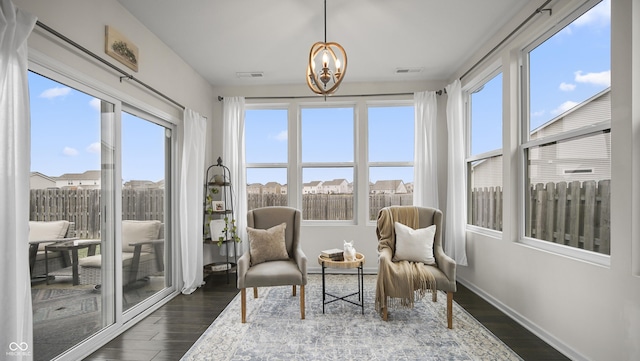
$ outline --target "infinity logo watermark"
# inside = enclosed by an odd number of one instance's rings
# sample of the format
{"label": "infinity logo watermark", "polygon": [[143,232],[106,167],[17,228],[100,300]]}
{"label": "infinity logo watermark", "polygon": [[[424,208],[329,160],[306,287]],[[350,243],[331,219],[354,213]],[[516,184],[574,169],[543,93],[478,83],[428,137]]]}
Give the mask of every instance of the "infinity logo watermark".
{"label": "infinity logo watermark", "polygon": [[25,351],[28,349],[28,345],[26,342],[22,342],[19,344],[15,342],[11,342],[9,345],[9,349],[12,351],[18,351],[16,350]]}
{"label": "infinity logo watermark", "polygon": [[32,352],[28,351],[29,347],[29,345],[25,342],[11,342],[9,345],[9,351],[5,352],[7,356],[30,356]]}

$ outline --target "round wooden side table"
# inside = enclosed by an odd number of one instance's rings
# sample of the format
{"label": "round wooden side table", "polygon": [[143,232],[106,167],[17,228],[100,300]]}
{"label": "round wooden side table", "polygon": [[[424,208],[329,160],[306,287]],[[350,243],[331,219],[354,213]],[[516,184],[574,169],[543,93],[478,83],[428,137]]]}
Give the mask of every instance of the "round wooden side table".
{"label": "round wooden side table", "polygon": [[[323,302],[323,315],[325,312],[325,305],[340,300],[356,305],[361,307],[362,313],[364,315],[364,290],[363,267],[365,260],[364,254],[356,253],[356,260],[352,261],[338,261],[320,256],[318,256],[318,262],[322,267],[322,280]],[[357,278],[358,280],[358,291],[344,296],[337,296],[327,292],[326,293],[325,268],[346,269],[357,268],[358,272]],[[347,298],[355,295],[358,294],[358,303],[347,299]],[[327,296],[333,297],[333,299],[326,301]]]}

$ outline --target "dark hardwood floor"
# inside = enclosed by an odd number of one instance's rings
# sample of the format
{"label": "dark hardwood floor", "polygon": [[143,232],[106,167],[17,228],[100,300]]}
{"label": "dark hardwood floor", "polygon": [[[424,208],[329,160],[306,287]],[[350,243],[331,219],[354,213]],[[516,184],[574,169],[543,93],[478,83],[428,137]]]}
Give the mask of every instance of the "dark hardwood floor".
{"label": "dark hardwood floor", "polygon": [[[130,329],[85,359],[86,360],[154,360],[179,360],[222,311],[238,292],[233,279],[229,285],[225,274],[208,276],[205,285],[190,295],[181,295],[175,298]],[[454,300],[525,360],[570,360],[554,349],[467,288],[459,284]]]}

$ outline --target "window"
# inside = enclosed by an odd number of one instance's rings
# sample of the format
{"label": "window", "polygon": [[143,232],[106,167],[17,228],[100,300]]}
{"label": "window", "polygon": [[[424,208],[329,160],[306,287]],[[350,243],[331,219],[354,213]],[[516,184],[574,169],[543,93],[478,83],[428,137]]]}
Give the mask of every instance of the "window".
{"label": "window", "polygon": [[287,180],[288,158],[288,114],[287,109],[261,109],[255,108],[245,110],[245,154],[247,165],[246,175],[247,183],[247,202],[248,210],[268,206],[284,206],[288,204],[287,198],[288,192]]}
{"label": "window", "polygon": [[467,159],[468,185],[468,224],[498,231],[502,231],[502,129],[503,125],[502,112],[502,72],[494,72],[483,82],[469,91],[468,100],[469,155]]}
{"label": "window", "polygon": [[413,205],[414,151],[414,105],[380,106],[370,105],[368,109],[368,150],[369,172],[369,220],[376,220],[379,210],[384,207],[394,205]]}
{"label": "window", "polygon": [[[525,72],[523,129],[522,154],[525,162],[524,207],[524,229],[525,241],[545,247],[554,244],[583,249],[590,253],[609,255],[609,243],[611,156],[610,49],[610,2],[590,1],[549,33],[525,49],[523,56],[523,67]],[[566,247],[551,246],[556,251],[576,255],[581,253],[567,251]]]}
{"label": "window", "polygon": [[354,160],[355,144],[354,138],[355,116],[354,106],[343,106],[341,107],[323,107],[319,108],[303,107],[301,111],[300,127],[301,131],[302,203],[302,215],[304,220],[354,220],[354,178],[355,164]]}

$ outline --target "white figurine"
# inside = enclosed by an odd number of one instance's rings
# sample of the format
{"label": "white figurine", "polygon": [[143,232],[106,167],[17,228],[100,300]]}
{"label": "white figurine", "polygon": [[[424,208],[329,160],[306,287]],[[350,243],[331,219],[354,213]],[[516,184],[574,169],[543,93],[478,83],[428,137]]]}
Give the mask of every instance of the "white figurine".
{"label": "white figurine", "polygon": [[348,243],[345,239],[344,244],[344,248],[343,255],[344,261],[355,261],[356,259],[356,251],[354,247],[353,246],[353,240],[349,242]]}

